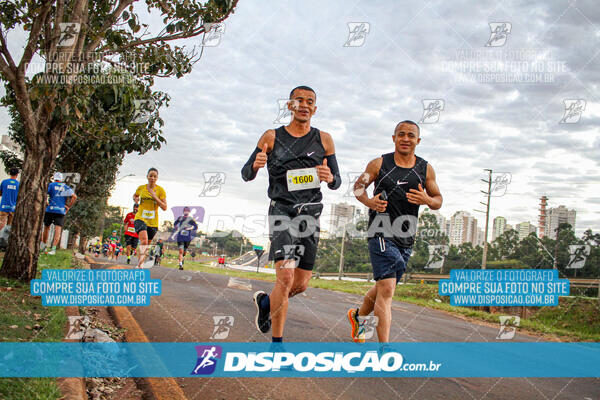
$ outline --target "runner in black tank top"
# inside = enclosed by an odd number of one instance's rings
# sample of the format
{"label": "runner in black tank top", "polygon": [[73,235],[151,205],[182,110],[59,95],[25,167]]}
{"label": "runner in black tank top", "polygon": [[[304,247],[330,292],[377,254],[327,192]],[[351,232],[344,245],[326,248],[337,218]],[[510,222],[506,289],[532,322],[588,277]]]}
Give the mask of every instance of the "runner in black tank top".
{"label": "runner in black tank top", "polygon": [[397,165],[394,159],[394,153],[382,154],[382,163],[374,184],[373,196],[386,192],[388,200],[387,208],[385,213],[379,213],[373,209],[369,209],[369,224],[368,237],[388,238],[394,242],[398,247],[411,248],[414,242],[418,219],[419,204],[410,203],[407,199],[407,194],[411,188],[418,191],[419,185],[424,186],[426,180],[428,162],[415,155],[416,160],[414,166],[408,168]]}
{"label": "runner in black tank top", "polygon": [[306,288],[311,277],[316,255],[319,236],[319,219],[322,209],[321,182],[327,182],[328,187],[333,190],[337,189],[341,183],[333,141],[330,135],[310,126],[310,120],[316,109],[316,93],[310,88],[303,85],[292,90],[288,107],[292,113],[292,120],[289,125],[266,131],[259,140],[257,147],[242,169],[242,178],[246,181],[253,180],[261,167],[267,166],[269,175],[268,195],[271,200],[268,215],[271,244],[268,258],[275,261],[276,274],[277,280],[270,296],[260,290],[253,295],[257,310],[255,321],[257,329],[263,333],[269,332],[271,324],[269,314],[272,318],[273,342],[281,342],[287,312],[288,298],[303,292]]}
{"label": "runner in black tank top", "polygon": [[[352,329],[351,336],[355,342],[364,342],[364,324],[369,320],[365,318],[373,311],[378,320],[377,331],[379,342],[388,343],[391,321],[391,304],[396,285],[404,271],[410,255],[416,232],[419,206],[426,205],[435,210],[442,206],[442,197],[436,182],[434,169],[425,160],[415,155],[415,148],[420,141],[420,129],[413,121],[402,121],[397,125],[393,137],[396,151],[384,155],[371,161],[364,172],[354,185],[354,193],[358,200],[369,208],[368,248],[376,284],[368,291],[359,309],[350,309],[347,314]],[[375,185],[372,199],[368,197],[366,189],[371,183]],[[382,351],[388,351],[387,345],[382,345]]]}
{"label": "runner in black tank top", "polygon": [[289,191],[286,173],[291,170],[314,167],[322,165],[325,154],[325,150],[321,141],[321,132],[312,126],[305,136],[297,137],[290,135],[283,125],[275,130],[274,146],[268,158],[267,165],[269,176],[269,182],[268,195],[270,199],[292,205],[310,203],[318,203],[323,199],[320,187],[301,190]]}

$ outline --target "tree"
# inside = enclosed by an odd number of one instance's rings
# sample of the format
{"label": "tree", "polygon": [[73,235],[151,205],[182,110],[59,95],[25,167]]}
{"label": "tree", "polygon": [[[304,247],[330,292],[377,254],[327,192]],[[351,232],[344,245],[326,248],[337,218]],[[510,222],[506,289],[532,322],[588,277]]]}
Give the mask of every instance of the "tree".
{"label": "tree", "polygon": [[240,248],[249,243],[249,240],[240,233],[236,231],[228,232],[217,230],[207,237],[209,244],[209,248],[217,251],[217,254],[225,254],[228,256],[235,256],[239,255]]}
{"label": "tree", "polygon": [[106,205],[103,222],[102,238],[105,239],[111,235],[113,230],[116,230],[119,237],[122,236],[122,225],[123,219],[122,210],[118,207],[114,206]]}
{"label": "tree", "polygon": [[509,259],[513,258],[519,242],[518,234],[516,230],[512,229],[509,229],[504,232],[492,243],[492,247],[494,247],[500,260]]}
{"label": "tree", "polygon": [[571,225],[567,223],[560,223],[557,229],[558,233],[554,248],[558,271],[566,275],[573,275],[575,270],[566,268],[570,258],[570,252],[569,245],[580,245],[584,244],[583,240],[577,239],[574,231]]}
{"label": "tree", "polygon": [[169,221],[170,220],[165,220],[163,223],[161,228],[160,231],[165,232],[173,232],[174,230],[173,222]]}
{"label": "tree", "polygon": [[88,238],[103,233],[99,231],[100,222],[105,218],[107,200],[114,185],[118,170],[122,161],[122,156],[117,155],[106,159],[100,159],[92,163],[88,172],[81,180],[80,184],[77,187],[78,200],[75,206],[69,210],[68,216],[65,220],[65,228],[69,230],[72,234],[71,236],[80,235],[80,253],[82,251]]}
{"label": "tree", "polygon": [[515,250],[514,257],[521,261],[523,265],[520,267],[539,268],[552,268],[552,260],[547,252],[541,248],[536,233],[532,232],[526,237],[521,240]]}
{"label": "tree", "polygon": [[[136,152],[142,154],[151,149],[158,150],[165,141],[156,125],[162,126],[163,122],[158,113],[159,108],[168,103],[168,96],[161,92],[152,92],[149,85],[139,81],[125,87],[103,84],[96,86],[91,94],[89,106],[85,111],[85,120],[103,121],[101,126],[94,124],[87,126],[85,131],[74,129],[69,130],[55,164],[57,170],[70,173],[77,173],[80,177],[80,183],[77,187],[78,202],[69,212],[68,217],[65,221],[65,228],[71,232],[69,243],[71,247],[73,237],[80,235],[80,250],[84,247],[86,238],[90,236],[98,225],[98,218],[102,217],[102,210],[113,186],[118,169],[126,153]],[[9,129],[10,136],[24,151],[25,147],[23,125],[14,105],[14,96],[10,87],[7,87],[7,95],[4,99],[4,104],[10,104],[9,111],[12,119]],[[135,97],[148,97],[153,99],[154,107],[146,123],[129,124],[136,110],[131,100]],[[14,154],[6,151],[4,155],[8,163],[21,165],[22,161],[14,158]],[[94,75],[109,78],[119,77],[112,71]]]}
{"label": "tree", "polygon": [[[42,0],[36,1],[0,1],[0,74],[14,92],[14,103],[23,127],[25,148],[19,196],[7,252],[0,273],[5,276],[28,281],[36,276],[39,247],[46,189],[49,181],[49,174],[69,130],[76,130],[95,125],[100,129],[104,121],[85,119],[84,115],[90,104],[90,96],[94,89],[94,85],[82,84],[80,78],[89,76],[90,68],[99,63],[119,68],[134,78],[152,84],[155,77],[182,76],[190,71],[197,58],[195,51],[186,52],[184,48],[172,45],[173,41],[205,34],[213,24],[223,21],[232,13],[238,1],[210,0],[204,3],[185,0],[145,0],[146,7],[133,8],[136,0]],[[20,60],[15,60],[7,42],[8,32],[20,28],[29,33]],[[150,34],[150,26],[141,22],[137,10],[143,9],[162,17],[162,29],[153,26],[155,34]],[[44,71],[36,76],[37,80],[33,83],[25,77],[35,54],[39,54],[44,61]]]}
{"label": "tree", "polygon": [[590,245],[590,253],[587,258],[584,267],[581,271],[580,276],[591,277],[600,277],[600,234],[594,234],[590,228],[584,232],[584,234],[582,239],[584,244]]}

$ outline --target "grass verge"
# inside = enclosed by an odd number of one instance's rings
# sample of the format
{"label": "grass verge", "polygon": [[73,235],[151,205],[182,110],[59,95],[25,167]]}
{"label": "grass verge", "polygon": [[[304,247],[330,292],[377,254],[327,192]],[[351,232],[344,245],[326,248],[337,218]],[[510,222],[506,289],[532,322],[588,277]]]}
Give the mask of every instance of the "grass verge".
{"label": "grass verge", "polygon": [[[560,340],[577,341],[600,341],[600,303],[596,298],[576,297],[561,297],[558,306],[536,308],[533,314],[526,318],[521,318],[520,329],[536,334],[559,336]],[[406,302],[459,315],[465,317],[494,324],[499,324],[499,314],[491,313],[470,307],[457,307],[449,304],[449,297],[438,296],[438,286],[434,284],[407,284],[398,286],[393,300]],[[373,282],[327,280],[323,279],[311,279],[309,286],[311,287],[362,295],[372,286]],[[230,276],[274,282],[276,275],[212,267],[207,264],[195,262],[185,262],[185,269],[209,273],[216,273]],[[167,259],[163,261],[162,266],[173,268],[179,268],[176,260]]]}
{"label": "grass verge", "polygon": [[[57,342],[62,341],[64,334],[64,328],[67,318],[63,307],[46,307],[42,306],[40,297],[34,297],[29,295],[30,290],[29,285],[19,281],[0,277],[0,341],[7,342]],[[35,399],[59,399],[61,395],[54,378],[0,378],[0,398],[8,400]],[[54,256],[41,254],[38,260],[38,279],[41,275],[41,270],[49,268],[68,268],[73,262],[72,252],[67,250],[58,250]],[[0,253],[0,263],[4,255]]]}

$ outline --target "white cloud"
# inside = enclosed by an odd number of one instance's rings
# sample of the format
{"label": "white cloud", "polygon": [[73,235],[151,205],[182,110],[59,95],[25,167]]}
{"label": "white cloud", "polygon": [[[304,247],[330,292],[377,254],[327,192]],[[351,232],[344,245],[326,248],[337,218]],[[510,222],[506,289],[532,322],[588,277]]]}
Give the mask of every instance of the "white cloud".
{"label": "white cloud", "polygon": [[[332,134],[343,179],[350,172],[362,171],[369,160],[393,149],[390,136],[398,120],[422,117],[422,99],[444,99],[446,104],[437,124],[422,125],[422,142],[416,150],[434,166],[445,200],[441,213],[449,217],[457,210],[480,208],[483,167],[514,173],[507,195],[492,202],[492,216],[503,215],[513,223],[523,220],[537,221],[538,196],[548,194],[550,207],[562,204],[577,209],[577,233],[589,228],[600,231],[598,189],[600,132],[598,128],[600,56],[595,41],[600,14],[594,1],[577,2],[577,11],[567,3],[530,2],[486,5],[476,2],[447,3],[439,1],[426,4],[390,2],[385,5],[364,2],[351,7],[346,1],[322,2],[316,0],[303,2],[262,2],[242,1],[229,19],[219,47],[207,48],[191,74],[181,79],[157,79],[157,88],[172,95],[171,107],[162,112],[168,144],[158,152],[127,156],[120,172],[137,174],[118,183],[109,202],[130,207],[131,195],[151,165],[160,169],[160,184],[167,189],[169,205],[204,205],[208,214],[267,213],[267,178],[264,170],[254,182],[243,183],[239,172],[264,130],[276,127],[277,99],[286,97],[292,87],[303,83],[316,89],[319,108],[312,125]],[[526,48],[548,50],[568,67],[565,72],[553,74],[553,84],[456,84],[456,74],[441,66],[463,49],[504,53]],[[203,184],[202,171],[224,171],[228,179],[218,198],[198,198]],[[493,49],[482,47],[489,38],[489,21],[511,21],[513,28],[505,47]],[[564,110],[563,99],[584,97],[588,105],[579,124],[558,124]],[[347,22],[369,22],[371,29],[362,47],[342,47],[348,36]],[[343,201],[344,184],[337,193],[324,189],[324,203]],[[0,126],[8,125],[5,111],[1,111]],[[165,212],[160,218],[173,218]],[[187,43],[199,44],[199,38]]]}

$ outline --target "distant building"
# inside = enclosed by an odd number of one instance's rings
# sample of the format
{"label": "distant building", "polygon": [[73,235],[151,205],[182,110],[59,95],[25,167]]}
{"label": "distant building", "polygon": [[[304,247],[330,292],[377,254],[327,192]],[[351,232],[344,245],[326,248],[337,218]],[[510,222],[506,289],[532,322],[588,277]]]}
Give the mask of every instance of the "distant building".
{"label": "distant building", "polygon": [[516,230],[518,234],[519,240],[519,241],[522,240],[527,237],[531,233],[535,233],[537,229],[534,225],[527,221],[528,222],[522,222],[516,225]]}
{"label": "distant building", "polygon": [[477,231],[477,220],[466,211],[458,211],[450,218],[450,235],[449,233],[450,244],[457,246],[465,242],[470,242],[474,245],[476,245],[478,240]]}
{"label": "distant building", "polygon": [[547,211],[547,215],[545,228],[544,235],[552,239],[556,239],[556,231],[559,225],[563,223],[567,223],[571,225],[572,229],[575,230],[576,216],[576,211],[573,209],[569,210],[563,205],[553,208],[549,208]]}
{"label": "distant building", "polygon": [[492,237],[492,242],[497,238],[503,234],[507,227],[507,219],[501,216],[497,216],[499,217],[494,218],[493,222]]}
{"label": "distant building", "polygon": [[343,227],[350,223],[354,223],[356,216],[356,207],[352,205],[345,203],[340,203],[331,205],[330,224],[330,236],[341,235],[343,231]]}
{"label": "distant building", "polygon": [[485,235],[483,229],[479,228],[477,228],[477,239],[475,244],[473,245],[476,246],[483,246],[485,241]]}
{"label": "distant building", "polygon": [[543,195],[540,199],[540,204],[538,222],[539,230],[538,235],[540,239],[544,237],[545,235],[546,229],[547,209],[547,205],[548,197]]}

